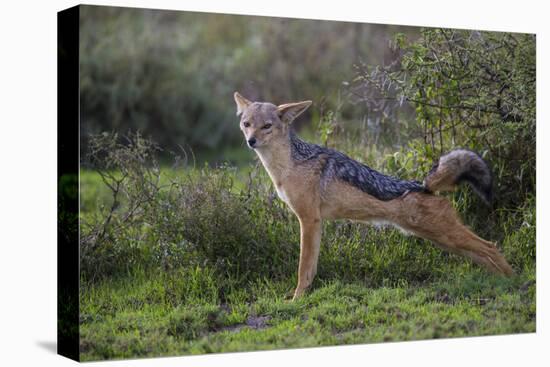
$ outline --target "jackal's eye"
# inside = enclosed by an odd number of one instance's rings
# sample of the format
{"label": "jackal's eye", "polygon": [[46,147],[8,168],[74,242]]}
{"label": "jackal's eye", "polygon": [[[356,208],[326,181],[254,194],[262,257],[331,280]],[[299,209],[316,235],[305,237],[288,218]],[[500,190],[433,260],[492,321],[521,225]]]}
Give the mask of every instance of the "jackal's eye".
{"label": "jackal's eye", "polygon": [[265,130],[266,130],[272,127],[272,124],[271,123],[267,123],[261,128]]}
{"label": "jackal's eye", "polygon": [[249,126],[250,128],[250,123],[249,122],[245,122],[243,123],[244,127],[248,128]]}

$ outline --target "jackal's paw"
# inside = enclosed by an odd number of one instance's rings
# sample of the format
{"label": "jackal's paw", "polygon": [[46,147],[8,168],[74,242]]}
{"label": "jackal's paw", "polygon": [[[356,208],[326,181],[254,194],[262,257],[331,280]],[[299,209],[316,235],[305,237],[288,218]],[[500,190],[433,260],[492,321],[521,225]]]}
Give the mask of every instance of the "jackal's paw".
{"label": "jackal's paw", "polygon": [[283,299],[286,301],[291,301],[293,298],[294,294],[294,290],[289,290],[284,294]]}
{"label": "jackal's paw", "polygon": [[305,287],[303,288],[296,288],[296,289],[293,296],[292,301],[294,301],[301,297],[305,292],[306,288]]}

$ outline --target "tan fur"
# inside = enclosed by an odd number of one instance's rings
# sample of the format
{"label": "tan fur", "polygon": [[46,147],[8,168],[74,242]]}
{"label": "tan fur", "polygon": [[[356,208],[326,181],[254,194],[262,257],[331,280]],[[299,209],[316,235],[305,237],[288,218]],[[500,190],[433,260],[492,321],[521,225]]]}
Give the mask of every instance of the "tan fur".
{"label": "tan fur", "polygon": [[[393,200],[382,201],[340,180],[332,180],[326,187],[320,188],[320,173],[324,164],[324,157],[302,163],[294,161],[291,156],[288,135],[289,123],[312,103],[308,101],[271,107],[269,105],[251,107],[251,102],[235,92],[235,98],[238,108],[238,114],[243,114],[241,121],[241,128],[247,140],[254,136],[259,143],[255,150],[273,182],[277,191],[298,218],[301,230],[300,241],[300,256],[297,286],[294,293],[294,298],[300,297],[311,284],[316,273],[320,246],[322,219],[348,219],[369,222],[383,221],[392,223],[401,228],[418,236],[432,241],[442,248],[454,253],[468,257],[477,263],[496,273],[510,275],[514,272],[494,244],[478,237],[462,224],[450,203],[446,198],[425,193],[407,193]],[[267,119],[274,125],[269,132],[262,129]],[[281,121],[274,121],[273,111],[281,117]],[[441,188],[446,186],[444,182],[437,182],[435,187]],[[434,175],[430,179],[438,180],[438,176]],[[245,122],[250,124],[249,128],[244,126]],[[450,175],[440,175],[444,178]]]}
{"label": "tan fur", "polygon": [[424,183],[426,187],[435,192],[442,191],[454,191],[456,187],[456,178],[453,172],[453,167],[443,166],[445,167],[439,167],[434,173],[429,175],[425,180]]}

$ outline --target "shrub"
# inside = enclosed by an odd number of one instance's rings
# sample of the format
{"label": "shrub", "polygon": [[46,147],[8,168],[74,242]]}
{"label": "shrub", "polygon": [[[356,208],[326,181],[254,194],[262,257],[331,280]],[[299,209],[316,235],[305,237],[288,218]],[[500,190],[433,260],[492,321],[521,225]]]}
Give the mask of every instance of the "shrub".
{"label": "shrub", "polygon": [[299,236],[297,223],[280,202],[275,200],[265,179],[256,170],[252,171],[244,188],[237,189],[234,179],[236,175],[235,169],[227,166],[212,169],[206,166],[200,169],[177,170],[175,175],[166,175],[161,180],[161,174],[154,157],[156,146],[137,134],[128,136],[128,144],[122,144],[117,134],[101,134],[90,139],[91,144],[90,159],[112,194],[110,206],[95,216],[88,216],[81,242],[81,268],[83,277],[90,280],[128,272],[131,268],[157,266],[167,270],[183,266],[203,266],[215,269],[217,274],[237,279],[241,281],[267,275],[275,278],[288,276],[290,270],[295,268],[299,247],[297,243]]}
{"label": "shrub", "polygon": [[[395,63],[382,67],[371,67],[364,64],[358,65],[358,75],[349,88],[350,99],[365,105],[371,115],[399,109],[402,104],[414,106],[417,125],[421,127],[421,135],[416,139],[412,139],[408,146],[390,160],[392,170],[404,170],[411,173],[428,171],[432,162],[445,152],[455,147],[469,148],[478,152],[491,163],[496,177],[496,206],[512,208],[522,204],[526,197],[535,192],[535,148],[536,126],[535,105],[536,91],[535,36],[530,34],[520,34],[424,28],[418,41],[409,42],[403,34],[398,34],[393,43],[393,50],[401,56]],[[395,119],[388,122],[402,128],[409,135],[407,127]]]}

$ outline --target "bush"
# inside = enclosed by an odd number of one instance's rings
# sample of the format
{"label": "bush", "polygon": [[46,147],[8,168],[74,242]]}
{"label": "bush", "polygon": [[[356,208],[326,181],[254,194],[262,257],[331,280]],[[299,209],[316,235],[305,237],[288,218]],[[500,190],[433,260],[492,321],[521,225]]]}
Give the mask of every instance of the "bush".
{"label": "bush", "polygon": [[81,243],[81,265],[82,275],[85,279],[92,280],[125,273],[133,268],[159,267],[166,270],[186,266],[199,266],[213,268],[218,275],[243,281],[269,275],[274,278],[286,277],[297,266],[299,232],[297,223],[280,202],[275,200],[265,179],[255,171],[250,174],[247,185],[239,190],[235,183],[235,169],[228,167],[177,170],[175,175],[167,175],[162,178],[154,157],[156,146],[138,135],[128,137],[129,144],[120,143],[118,135],[103,134],[92,137],[90,158],[112,195],[109,208],[104,207],[100,214],[87,216]]}
{"label": "bush", "polygon": [[[491,163],[496,177],[496,207],[515,208],[535,192],[535,150],[536,126],[535,105],[536,91],[535,36],[530,34],[519,34],[430,28],[422,30],[420,39],[410,43],[402,33],[395,37],[393,48],[400,56],[396,62],[384,67],[370,67],[363,64],[358,66],[358,76],[348,89],[351,100],[365,104],[371,115],[382,114],[399,109],[402,104],[409,104],[415,108],[416,122],[421,128],[420,136],[410,141],[407,147],[390,159],[391,171],[401,170],[413,174],[417,172],[426,173],[432,163],[442,154],[455,147],[469,148],[478,152]],[[406,136],[410,136],[410,129],[395,119],[387,122],[401,127]]]}

